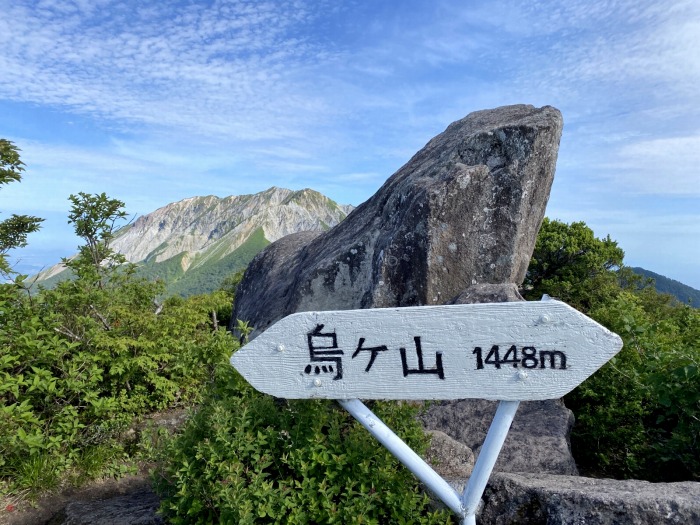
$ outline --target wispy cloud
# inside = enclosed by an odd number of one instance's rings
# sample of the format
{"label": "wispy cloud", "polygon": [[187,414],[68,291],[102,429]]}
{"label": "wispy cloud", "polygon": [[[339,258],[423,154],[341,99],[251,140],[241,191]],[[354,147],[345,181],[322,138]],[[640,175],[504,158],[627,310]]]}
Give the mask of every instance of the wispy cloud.
{"label": "wispy cloud", "polygon": [[[107,191],[142,213],[189,195],[251,193],[271,185],[316,188],[340,202],[359,204],[433,136],[470,111],[512,103],[552,104],[564,112],[565,125],[551,205],[573,220],[588,219],[604,226],[595,211],[616,208],[625,220],[607,222],[624,236],[641,216],[665,224],[665,216],[692,215],[689,199],[698,195],[700,156],[700,4],[695,0],[618,0],[588,1],[450,0],[390,2],[335,2],[328,0],[212,0],[143,3],[135,0],[0,0],[0,111],[7,100],[35,115],[45,111],[82,122],[85,133],[97,130],[93,143],[76,141],[60,130],[52,136],[40,123],[12,126],[9,119],[0,119],[0,132],[19,142],[29,169],[24,183],[0,191],[0,209],[63,209],[68,192]],[[685,233],[699,243],[696,229]]]}
{"label": "wispy cloud", "polygon": [[607,167],[615,170],[610,176],[618,186],[628,192],[661,195],[665,194],[677,195],[700,196],[700,134],[691,136],[660,138],[636,141],[625,144],[617,152],[617,160]]}
{"label": "wispy cloud", "polygon": [[11,73],[0,77],[0,93],[4,98],[59,106],[129,124],[142,123],[155,126],[187,129],[194,134],[223,134],[229,137],[248,139],[295,136],[306,119],[315,120],[315,112],[323,105],[304,86],[303,67],[329,52],[309,42],[303,31],[315,15],[301,4],[251,1],[193,3],[174,9],[171,3],[156,3],[140,8],[125,2],[103,2],[97,7],[88,3],[52,2],[9,2],[3,2],[3,16],[0,20],[0,70]]}

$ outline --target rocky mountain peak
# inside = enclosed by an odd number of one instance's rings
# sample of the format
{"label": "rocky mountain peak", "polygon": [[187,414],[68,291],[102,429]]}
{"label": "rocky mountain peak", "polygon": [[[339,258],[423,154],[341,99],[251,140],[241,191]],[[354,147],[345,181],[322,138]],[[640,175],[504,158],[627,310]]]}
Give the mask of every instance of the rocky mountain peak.
{"label": "rocky mountain peak", "polygon": [[[187,274],[197,270],[199,285],[184,287],[193,292],[205,291],[216,288],[222,277],[246,266],[259,249],[289,234],[304,231],[324,231],[342,221],[354,207],[340,205],[318,192],[308,188],[296,191],[284,188],[272,187],[259,193],[221,197],[211,195],[191,197],[169,204],[138,218],[131,224],[118,231],[112,243],[112,248],[125,256],[127,261],[138,264],[147,276],[164,279],[170,286],[179,281],[180,286],[171,289],[185,294],[181,289],[188,280]],[[53,267],[39,275],[39,282],[61,273],[65,269]]]}

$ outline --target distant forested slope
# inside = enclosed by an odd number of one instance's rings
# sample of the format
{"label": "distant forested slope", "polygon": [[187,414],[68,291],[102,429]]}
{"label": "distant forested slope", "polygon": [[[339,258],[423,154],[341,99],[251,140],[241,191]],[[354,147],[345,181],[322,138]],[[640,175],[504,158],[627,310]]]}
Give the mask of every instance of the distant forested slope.
{"label": "distant forested slope", "polygon": [[682,283],[651,271],[638,267],[631,267],[632,271],[641,276],[654,279],[655,283],[655,287],[658,292],[671,294],[681,302],[686,304],[690,302],[692,306],[696,308],[700,307],[700,291]]}

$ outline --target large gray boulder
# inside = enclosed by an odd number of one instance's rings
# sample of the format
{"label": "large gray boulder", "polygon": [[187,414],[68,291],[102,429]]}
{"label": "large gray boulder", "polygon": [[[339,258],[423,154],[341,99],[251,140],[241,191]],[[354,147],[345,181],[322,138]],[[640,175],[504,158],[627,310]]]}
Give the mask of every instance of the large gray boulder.
{"label": "large gray boulder", "polygon": [[472,286],[520,284],[524,278],[544,212],[553,178],[562,126],[562,116],[556,108],[515,105],[475,112],[454,123],[433,139],[385,183],[374,196],[354,210],[343,222],[323,234],[307,232],[288,236],[270,245],[252,261],[238,289],[233,318],[247,321],[254,328],[253,337],[284,316],[298,311],[410,306],[448,303]]}
{"label": "large gray boulder", "polygon": [[492,475],[484,495],[484,505],[478,518],[478,522],[485,525],[510,525],[533,524],[560,525],[651,525],[687,525],[700,523],[700,483],[687,482],[677,483],[650,483],[645,481],[629,480],[625,481],[539,474],[499,474]]}
{"label": "large gray boulder", "polygon": [[[578,471],[570,449],[569,434],[574,422],[573,413],[565,407],[561,400],[547,400],[541,401],[521,402],[495,466],[495,471],[576,475]],[[476,399],[468,399],[455,401],[431,403],[419,419],[427,430],[440,430],[471,449],[477,457],[480,451],[497,407],[498,402]]]}
{"label": "large gray boulder", "polygon": [[475,458],[472,450],[464,444],[457,441],[445,433],[439,430],[428,430],[427,433],[430,437],[430,445],[423,455],[423,459],[442,477],[447,480],[461,480],[468,479],[471,475],[475,462]]}

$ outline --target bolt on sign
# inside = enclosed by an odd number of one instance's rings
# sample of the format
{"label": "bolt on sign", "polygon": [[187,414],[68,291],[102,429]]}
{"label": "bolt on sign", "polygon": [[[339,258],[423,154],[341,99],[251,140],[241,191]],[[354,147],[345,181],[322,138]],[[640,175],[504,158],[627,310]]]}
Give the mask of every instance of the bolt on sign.
{"label": "bolt on sign", "polygon": [[231,363],[256,389],[282,398],[375,399],[449,399],[476,398],[498,400],[534,400],[558,398],[568,393],[617,353],[621,347],[621,338],[561,301],[543,301],[296,313],[284,318],[232,356]]}
{"label": "bolt on sign", "polygon": [[[544,301],[295,313],[283,319],[231,356],[231,364],[258,390],[278,397],[295,399],[318,398],[335,399],[451,509],[462,518],[462,525],[475,525],[477,508],[520,401],[559,398],[571,391],[615,355],[623,347],[620,337],[564,303],[545,297]],[[446,400],[463,398],[501,400],[464,493],[460,495],[358,399]]]}

